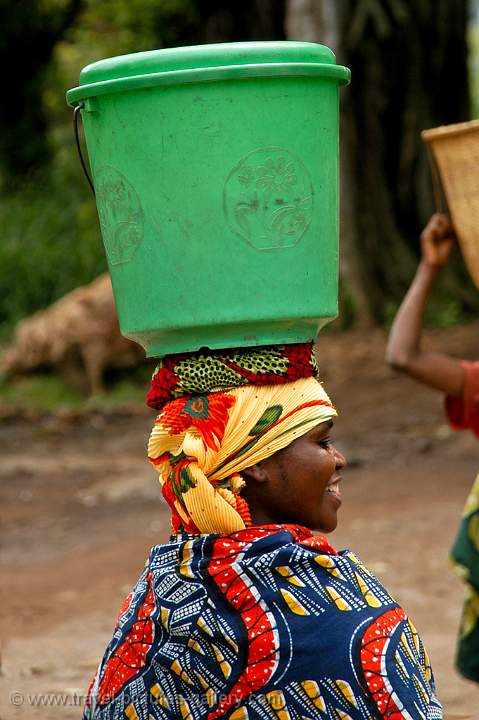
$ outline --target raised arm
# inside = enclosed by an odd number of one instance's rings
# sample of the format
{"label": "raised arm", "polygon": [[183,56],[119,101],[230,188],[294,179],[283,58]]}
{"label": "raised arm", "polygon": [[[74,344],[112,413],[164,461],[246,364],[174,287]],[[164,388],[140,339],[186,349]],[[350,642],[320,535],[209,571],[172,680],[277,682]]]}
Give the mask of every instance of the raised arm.
{"label": "raised arm", "polygon": [[397,313],[390,332],[386,352],[386,362],[395,369],[408,375],[413,378],[449,395],[460,395],[463,387],[464,373],[461,362],[445,354],[421,352],[421,340],[424,312],[440,269],[447,263],[455,237],[454,229],[445,215],[434,214],[421,235],[421,243],[422,257],[411,285]]}

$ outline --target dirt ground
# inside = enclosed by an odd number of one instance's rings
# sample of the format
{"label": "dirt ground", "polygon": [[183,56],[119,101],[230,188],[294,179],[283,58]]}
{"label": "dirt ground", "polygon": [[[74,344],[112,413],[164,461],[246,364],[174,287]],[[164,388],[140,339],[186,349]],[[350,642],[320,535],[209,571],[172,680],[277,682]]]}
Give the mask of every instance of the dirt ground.
{"label": "dirt ground", "polygon": [[[168,515],[160,495],[155,474],[145,460],[145,443],[153,417],[148,409],[137,408],[125,413],[95,414],[80,418],[63,413],[33,421],[4,415],[0,425],[2,543],[0,565],[2,596],[2,673],[0,679],[0,719],[5,720],[65,720],[81,717],[82,696],[111,635],[119,604],[142,569],[149,547],[168,538]],[[320,360],[327,387],[341,413],[333,435],[350,462],[344,476],[340,528],[330,537],[335,546],[353,548],[411,615],[429,650],[446,716],[479,719],[479,687],[460,678],[452,667],[463,589],[448,567],[448,552],[457,529],[460,514],[479,464],[479,445],[471,433],[451,433],[445,421],[440,396],[392,373],[383,365],[384,337],[380,332],[363,336],[358,332],[322,335]],[[478,357],[477,326],[429,333],[428,344],[463,357]]]}

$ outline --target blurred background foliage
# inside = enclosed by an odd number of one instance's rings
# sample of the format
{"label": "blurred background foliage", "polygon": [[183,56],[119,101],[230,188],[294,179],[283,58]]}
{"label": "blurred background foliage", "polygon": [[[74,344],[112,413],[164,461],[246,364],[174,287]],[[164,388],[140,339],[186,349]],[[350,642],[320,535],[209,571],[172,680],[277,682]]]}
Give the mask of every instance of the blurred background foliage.
{"label": "blurred background foliage", "polygon": [[[0,0],[0,20],[3,30],[0,39],[0,56],[9,78],[0,109],[0,223],[3,236],[0,245],[0,339],[6,340],[18,320],[45,306],[80,284],[85,284],[106,269],[93,198],[79,166],[72,131],[72,111],[65,105],[65,90],[76,85],[81,67],[106,56],[177,45],[255,39],[311,39],[291,32],[291,14],[327,6],[337,2],[345,18],[358,21],[358,8],[379,7],[378,18],[397,17],[402,24],[409,7],[428,7],[427,23],[438,16],[441,4],[400,0],[361,0],[352,4],[346,0],[308,0],[247,0],[237,3],[214,0],[28,0],[18,3]],[[432,305],[430,319],[437,324],[447,324],[477,312],[479,308],[458,256],[446,280],[441,300]],[[400,282],[391,284],[379,265],[375,276],[361,282],[377,286],[378,310],[366,314],[369,320],[386,323],[392,318],[413,266],[406,263]],[[469,77],[472,104],[471,117],[479,116],[479,33],[477,0],[457,0],[468,11]],[[347,273],[343,283],[343,323],[361,319],[361,301],[350,291]],[[420,228],[417,216],[403,234],[414,257]],[[363,17],[361,44],[379,28]],[[365,143],[361,162],[367,162],[369,149]],[[354,83],[356,55],[350,54]],[[444,122],[469,119],[452,115]],[[384,243],[396,241],[385,236]],[[324,27],[325,43],[329,29]]]}

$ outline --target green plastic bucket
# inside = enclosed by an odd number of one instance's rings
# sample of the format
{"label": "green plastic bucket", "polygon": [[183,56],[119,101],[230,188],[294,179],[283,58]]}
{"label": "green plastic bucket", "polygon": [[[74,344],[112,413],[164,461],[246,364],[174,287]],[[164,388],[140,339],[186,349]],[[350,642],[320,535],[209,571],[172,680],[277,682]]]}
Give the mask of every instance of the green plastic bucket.
{"label": "green plastic bucket", "polygon": [[203,348],[222,348],[306,341],[315,338],[320,327],[337,315],[338,237],[338,87],[349,82],[349,69],[335,64],[334,53],[320,44],[296,42],[265,42],[209,45],[159,50],[116,57],[88,65],[80,74],[80,85],[66,93],[70,106],[80,105],[102,233],[123,334],[141,344],[151,357]]}

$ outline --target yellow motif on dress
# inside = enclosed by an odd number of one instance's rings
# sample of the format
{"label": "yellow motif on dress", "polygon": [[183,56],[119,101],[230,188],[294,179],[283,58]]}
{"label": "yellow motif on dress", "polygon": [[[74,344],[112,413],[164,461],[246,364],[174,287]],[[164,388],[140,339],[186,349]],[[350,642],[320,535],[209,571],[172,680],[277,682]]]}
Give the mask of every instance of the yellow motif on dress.
{"label": "yellow motif on dress", "polygon": [[348,702],[357,708],[358,707],[356,699],[351,687],[349,683],[343,680],[338,679],[335,683],[338,689]]}
{"label": "yellow motif on dress", "polygon": [[170,705],[159,684],[155,683],[150,689],[151,694],[154,696],[157,701],[162,707],[166,709],[170,709]]}
{"label": "yellow motif on dress", "polygon": [[314,561],[329,572],[334,576],[340,579],[344,579],[344,576],[340,572],[336,566],[335,562],[332,558],[327,555],[323,554],[319,554],[314,557]]}
{"label": "yellow motif on dress", "polygon": [[191,562],[193,555],[193,540],[188,540],[184,545],[181,552],[181,558],[179,567],[179,571],[182,576],[186,577],[191,579],[195,577],[192,571],[191,566]]}
{"label": "yellow motif on dress", "polygon": [[301,685],[306,694],[308,698],[315,707],[322,712],[324,712],[326,708],[324,700],[322,696],[318,685],[316,681],[310,680],[301,681]]}
{"label": "yellow motif on dress", "polygon": [[183,720],[192,720],[193,717],[190,708],[188,704],[182,695],[179,695],[179,704],[181,716]]}
{"label": "yellow motif on dress", "polygon": [[201,685],[204,690],[208,690],[209,689],[209,685],[205,679],[203,677],[198,671],[194,671],[195,674]]}
{"label": "yellow motif on dress", "polygon": [[293,572],[289,566],[280,566],[275,568],[278,573],[283,577],[290,583],[296,586],[301,587],[305,587],[305,583],[296,575]]}
{"label": "yellow motif on dress", "polygon": [[402,633],[400,640],[400,643],[408,656],[412,663],[415,663],[415,658],[405,633]]}
{"label": "yellow motif on dress", "polygon": [[329,586],[325,586],[325,590],[338,609],[342,611],[351,611],[352,609],[351,605],[343,598],[339,594],[333,587]]}
{"label": "yellow motif on dress", "polygon": [[345,712],[337,708],[331,710],[332,714],[332,718],[335,720],[352,720],[351,716]]}
{"label": "yellow motif on dress", "polygon": [[422,683],[418,680],[416,676],[414,674],[413,678],[414,684],[415,684],[418,691],[424,701],[426,705],[428,705],[430,699],[428,694]]}
{"label": "yellow motif on dress", "polygon": [[431,663],[427,652],[425,648],[424,649],[424,655],[425,671],[426,679],[429,683],[432,679],[432,672]]}
{"label": "yellow motif on dress", "polygon": [[198,653],[203,655],[205,654],[203,650],[198,642],[192,638],[191,637],[188,641],[187,646],[192,649]]}
{"label": "yellow motif on dress", "polygon": [[414,644],[416,651],[417,656],[419,657],[420,651],[419,636],[417,631],[414,625],[410,619],[408,619],[408,624],[410,628],[412,635]]}
{"label": "yellow motif on dress", "polygon": [[216,659],[220,665],[221,670],[225,678],[229,677],[232,669],[230,664],[225,660],[224,656],[220,650],[215,644],[210,644],[214,652]]}
{"label": "yellow motif on dress", "polygon": [[213,630],[211,628],[201,616],[200,616],[197,621],[197,625],[205,632],[212,637],[214,636]]}
{"label": "yellow motif on dress", "polygon": [[226,634],[223,634],[224,639],[226,640],[236,654],[240,651],[239,650],[238,646],[235,641]]}
{"label": "yellow motif on dress", "polygon": [[206,692],[206,696],[208,705],[211,708],[216,704],[217,700],[216,694],[213,689],[209,688]]}
{"label": "yellow motif on dress", "polygon": [[229,716],[229,720],[248,720],[249,715],[246,707],[241,707],[236,710]]}
{"label": "yellow motif on dress", "polygon": [[216,696],[215,692],[211,689],[209,684],[202,676],[198,671],[194,671],[195,675],[197,678],[201,686],[205,692],[206,697],[208,705],[211,708],[216,702]]}
{"label": "yellow motif on dress", "polygon": [[125,715],[128,719],[129,720],[139,720],[138,716],[134,707],[131,703],[125,708]]}
{"label": "yellow motif on dress", "polygon": [[161,607],[160,617],[162,626],[165,630],[169,631],[169,618],[170,612],[167,608],[163,607]]}
{"label": "yellow motif on dress", "polygon": [[292,593],[285,589],[281,589],[280,591],[286,603],[291,611],[296,614],[305,616],[310,615],[309,611],[294,597]]}
{"label": "yellow motif on dress", "polygon": [[277,716],[278,720],[290,720],[291,717],[287,708],[285,698],[283,692],[279,690],[273,690],[265,695],[265,697]]}
{"label": "yellow motif on dress", "polygon": [[191,679],[183,669],[180,664],[178,660],[176,660],[171,664],[171,669],[179,676],[181,680],[185,681],[188,684],[193,685],[193,681]]}
{"label": "yellow motif on dress", "polygon": [[350,552],[347,553],[346,557],[347,557],[358,567],[367,575],[371,577],[371,573],[368,569],[359,559],[354,553],[350,551]]}
{"label": "yellow motif on dress", "polygon": [[362,594],[366,601],[369,606],[372,607],[377,608],[382,606],[382,603],[368,586],[358,573],[354,572],[355,577]]}

